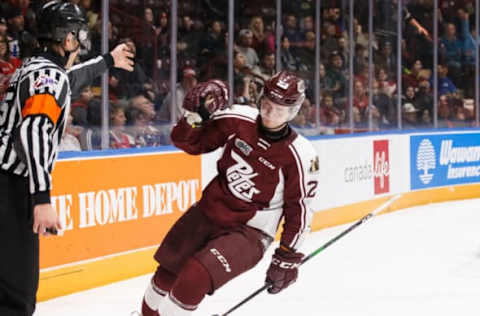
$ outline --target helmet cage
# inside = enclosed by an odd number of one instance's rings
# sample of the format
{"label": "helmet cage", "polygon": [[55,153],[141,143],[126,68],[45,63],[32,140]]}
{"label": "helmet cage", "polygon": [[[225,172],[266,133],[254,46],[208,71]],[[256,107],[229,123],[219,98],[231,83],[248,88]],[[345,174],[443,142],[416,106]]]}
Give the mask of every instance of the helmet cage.
{"label": "helmet cage", "polygon": [[80,23],[68,23],[67,25],[60,27],[55,28],[52,40],[58,42],[62,42],[68,35],[70,32],[73,35],[83,48],[87,47],[89,39],[89,34],[87,25]]}

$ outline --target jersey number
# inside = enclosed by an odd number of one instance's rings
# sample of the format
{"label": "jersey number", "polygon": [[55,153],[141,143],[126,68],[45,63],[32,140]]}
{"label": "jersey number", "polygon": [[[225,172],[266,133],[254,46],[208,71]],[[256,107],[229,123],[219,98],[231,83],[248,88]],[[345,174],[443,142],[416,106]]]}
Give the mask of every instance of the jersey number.
{"label": "jersey number", "polygon": [[317,190],[318,182],[316,181],[310,181],[307,183],[308,191],[307,196],[308,198],[312,198],[315,197]]}

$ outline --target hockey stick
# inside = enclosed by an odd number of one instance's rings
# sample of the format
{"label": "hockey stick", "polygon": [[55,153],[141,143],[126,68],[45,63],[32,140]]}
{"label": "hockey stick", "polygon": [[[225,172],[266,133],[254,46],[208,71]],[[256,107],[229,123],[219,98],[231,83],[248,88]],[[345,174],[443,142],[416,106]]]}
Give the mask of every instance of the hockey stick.
{"label": "hockey stick", "polygon": [[[395,201],[400,198],[402,194],[397,194],[391,198],[374,210],[363,217],[336,236],[314,251],[304,258],[300,264],[302,265],[309,260],[324,250],[338,240],[359,226],[372,217],[384,210],[388,207]],[[258,289],[250,295],[236,305],[231,308],[226,312],[220,315],[216,314],[211,316],[227,316],[240,307],[271,286],[272,285],[267,283]]]}

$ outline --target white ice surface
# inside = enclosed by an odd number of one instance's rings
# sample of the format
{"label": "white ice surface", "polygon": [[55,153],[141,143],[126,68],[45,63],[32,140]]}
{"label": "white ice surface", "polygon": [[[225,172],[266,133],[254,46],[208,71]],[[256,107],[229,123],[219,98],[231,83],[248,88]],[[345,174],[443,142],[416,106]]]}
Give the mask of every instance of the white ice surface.
{"label": "white ice surface", "polygon": [[[480,315],[480,199],[474,199],[421,206],[372,218],[333,244],[301,267],[299,281],[278,295],[261,294],[231,314],[235,316],[269,315],[324,316],[417,316],[476,316]],[[35,316],[73,316],[102,315],[129,316],[131,312],[138,309],[150,274],[98,288],[39,303]],[[206,297],[194,315],[204,315],[221,314],[262,286],[272,250],[276,247],[270,247],[270,250],[256,268],[232,281],[216,292],[214,296]],[[302,249],[306,253],[314,251],[351,224],[312,233],[307,239]]]}

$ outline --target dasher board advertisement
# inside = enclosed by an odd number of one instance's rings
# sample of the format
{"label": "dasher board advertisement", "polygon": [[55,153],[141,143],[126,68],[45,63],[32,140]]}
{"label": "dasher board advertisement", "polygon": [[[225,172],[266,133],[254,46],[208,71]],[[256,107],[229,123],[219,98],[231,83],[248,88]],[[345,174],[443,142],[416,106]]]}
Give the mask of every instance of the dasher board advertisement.
{"label": "dasher board advertisement", "polygon": [[[363,137],[331,139],[314,143],[320,159],[320,172],[321,184],[319,188],[319,209],[323,209],[340,206],[370,199],[379,196],[397,193],[402,190],[401,174],[402,166],[402,141],[401,136],[381,136],[377,137]],[[408,161],[404,163],[408,165]]]}
{"label": "dasher board advertisement", "polygon": [[411,136],[410,140],[411,166],[411,189],[413,190],[433,187],[480,182],[480,133],[466,133],[462,134],[419,135]]}
{"label": "dasher board advertisement", "polygon": [[201,197],[201,156],[192,156],[179,152],[142,154],[102,157],[91,157],[87,159],[71,160],[61,160],[56,164],[53,175],[52,203],[58,214],[64,229],[64,235],[41,239],[40,265],[42,269],[119,253],[159,244],[170,227],[186,210]]}

